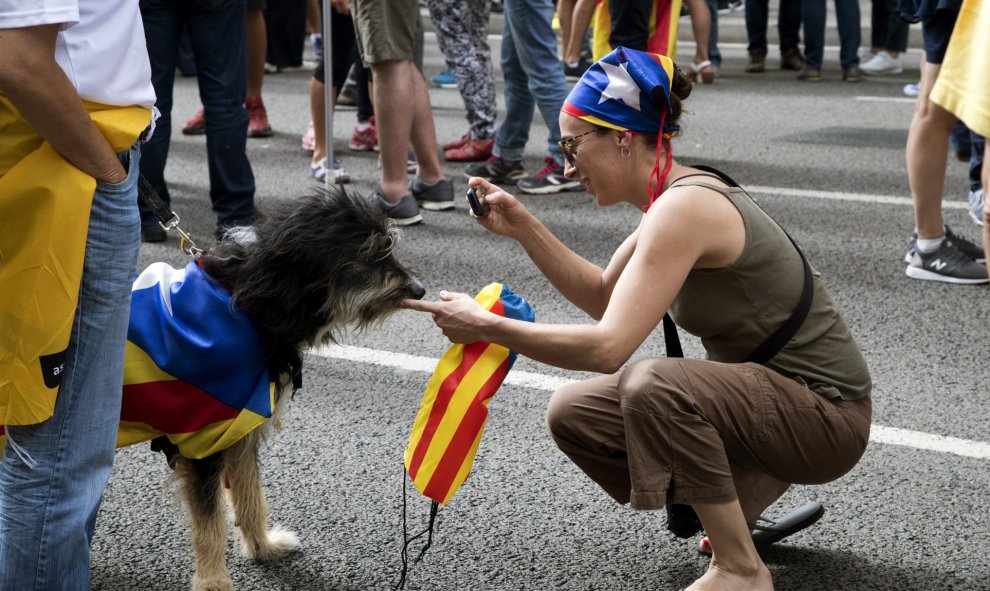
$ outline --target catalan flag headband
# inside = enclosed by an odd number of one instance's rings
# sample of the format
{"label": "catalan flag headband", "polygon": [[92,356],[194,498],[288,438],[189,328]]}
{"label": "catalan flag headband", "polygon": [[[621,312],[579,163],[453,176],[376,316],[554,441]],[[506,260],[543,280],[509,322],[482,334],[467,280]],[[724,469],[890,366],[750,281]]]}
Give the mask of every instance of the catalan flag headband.
{"label": "catalan flag headband", "polygon": [[[402,579],[397,587],[401,588],[405,582],[406,550],[411,541],[427,532],[431,534],[439,503],[446,505],[468,476],[481,439],[488,412],[487,406],[506,377],[517,356],[515,352],[496,344],[477,342],[466,345],[453,344],[442,357],[429,381],[414,423],[404,458],[405,468],[420,493],[433,500],[428,530],[412,538],[407,537],[403,549],[403,568]],[[492,283],[479,292],[474,299],[486,309],[503,317],[530,322],[534,321],[534,313],[528,302],[500,283]],[[420,555],[429,547],[429,540]]]}
{"label": "catalan flag headband", "polygon": [[[568,95],[561,110],[566,113],[598,126],[624,131],[658,135],[656,159],[650,180],[650,205],[659,197],[672,160],[669,139],[680,128],[675,124],[667,124],[666,119],[669,112],[670,91],[674,68],[672,60],[666,56],[618,47],[589,68]],[[653,104],[653,91],[661,88],[666,101],[661,113]],[[666,161],[662,170],[660,166],[661,147],[666,149]]]}

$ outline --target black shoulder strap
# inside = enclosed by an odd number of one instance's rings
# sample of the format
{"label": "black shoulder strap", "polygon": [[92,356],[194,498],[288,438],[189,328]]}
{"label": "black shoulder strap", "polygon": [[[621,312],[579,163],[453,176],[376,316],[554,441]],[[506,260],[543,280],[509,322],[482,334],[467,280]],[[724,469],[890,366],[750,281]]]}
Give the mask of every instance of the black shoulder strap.
{"label": "black shoulder strap", "polygon": [[[810,311],[814,290],[813,277],[810,266],[802,250],[788,233],[781,226],[781,229],[795,248],[802,260],[804,271],[804,277],[802,291],[798,303],[791,316],[770,335],[742,361],[764,364],[774,357],[798,331]],[[683,352],[675,324],[669,314],[664,314],[663,325],[665,346],[668,357],[683,357]],[[715,174],[721,178],[728,184],[734,187],[740,186],[726,174],[714,168],[703,165],[692,165],[692,167]]]}

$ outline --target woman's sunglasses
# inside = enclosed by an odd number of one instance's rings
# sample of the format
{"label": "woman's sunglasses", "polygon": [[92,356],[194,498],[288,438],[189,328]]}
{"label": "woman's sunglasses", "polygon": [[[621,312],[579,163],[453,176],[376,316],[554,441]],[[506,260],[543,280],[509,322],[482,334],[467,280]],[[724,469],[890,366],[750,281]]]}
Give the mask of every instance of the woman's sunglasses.
{"label": "woman's sunglasses", "polygon": [[576,167],[575,158],[575,150],[577,146],[577,140],[582,137],[600,130],[600,128],[596,128],[581,134],[565,138],[561,138],[558,142],[558,145],[567,161],[572,167]]}

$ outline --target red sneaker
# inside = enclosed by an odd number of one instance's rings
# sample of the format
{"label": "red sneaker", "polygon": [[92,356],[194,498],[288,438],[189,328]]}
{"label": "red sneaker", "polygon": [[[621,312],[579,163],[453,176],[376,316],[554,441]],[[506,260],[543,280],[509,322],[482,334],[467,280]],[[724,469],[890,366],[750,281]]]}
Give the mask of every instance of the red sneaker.
{"label": "red sneaker", "polygon": [[442,146],[444,151],[455,150],[464,147],[471,139],[471,135],[469,130],[464,135],[457,139],[446,143]]}
{"label": "red sneaker", "polygon": [[261,97],[248,97],[245,102],[245,107],[249,113],[248,137],[267,137],[273,135],[272,127],[269,124],[265,107]]}
{"label": "red sneaker", "polygon": [[349,149],[355,151],[378,151],[379,148],[376,128],[372,120],[366,129],[360,131],[355,127],[351,138],[348,144]]}
{"label": "red sneaker", "polygon": [[200,108],[193,117],[187,120],[182,130],[183,135],[200,135],[205,134],[205,112],[203,108]]}
{"label": "red sneaker", "polygon": [[449,161],[468,162],[483,161],[488,159],[493,154],[494,138],[478,140],[472,139],[463,144],[460,148],[445,150],[444,155],[445,159]]}

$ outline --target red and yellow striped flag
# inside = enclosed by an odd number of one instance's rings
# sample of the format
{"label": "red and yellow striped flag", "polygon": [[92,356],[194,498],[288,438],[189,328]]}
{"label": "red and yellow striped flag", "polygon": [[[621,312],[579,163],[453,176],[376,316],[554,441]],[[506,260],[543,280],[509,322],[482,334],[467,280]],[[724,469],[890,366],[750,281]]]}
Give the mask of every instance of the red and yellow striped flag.
{"label": "red and yellow striped flag", "polygon": [[[504,347],[489,343],[478,342],[467,345],[457,344],[450,347],[440,360],[429,382],[416,418],[405,454],[405,467],[420,493],[445,505],[469,475],[488,414],[487,404],[497,391],[515,360],[517,354]],[[501,316],[531,322],[535,318],[532,309],[527,302],[500,283],[491,283],[474,298],[486,309]]]}

